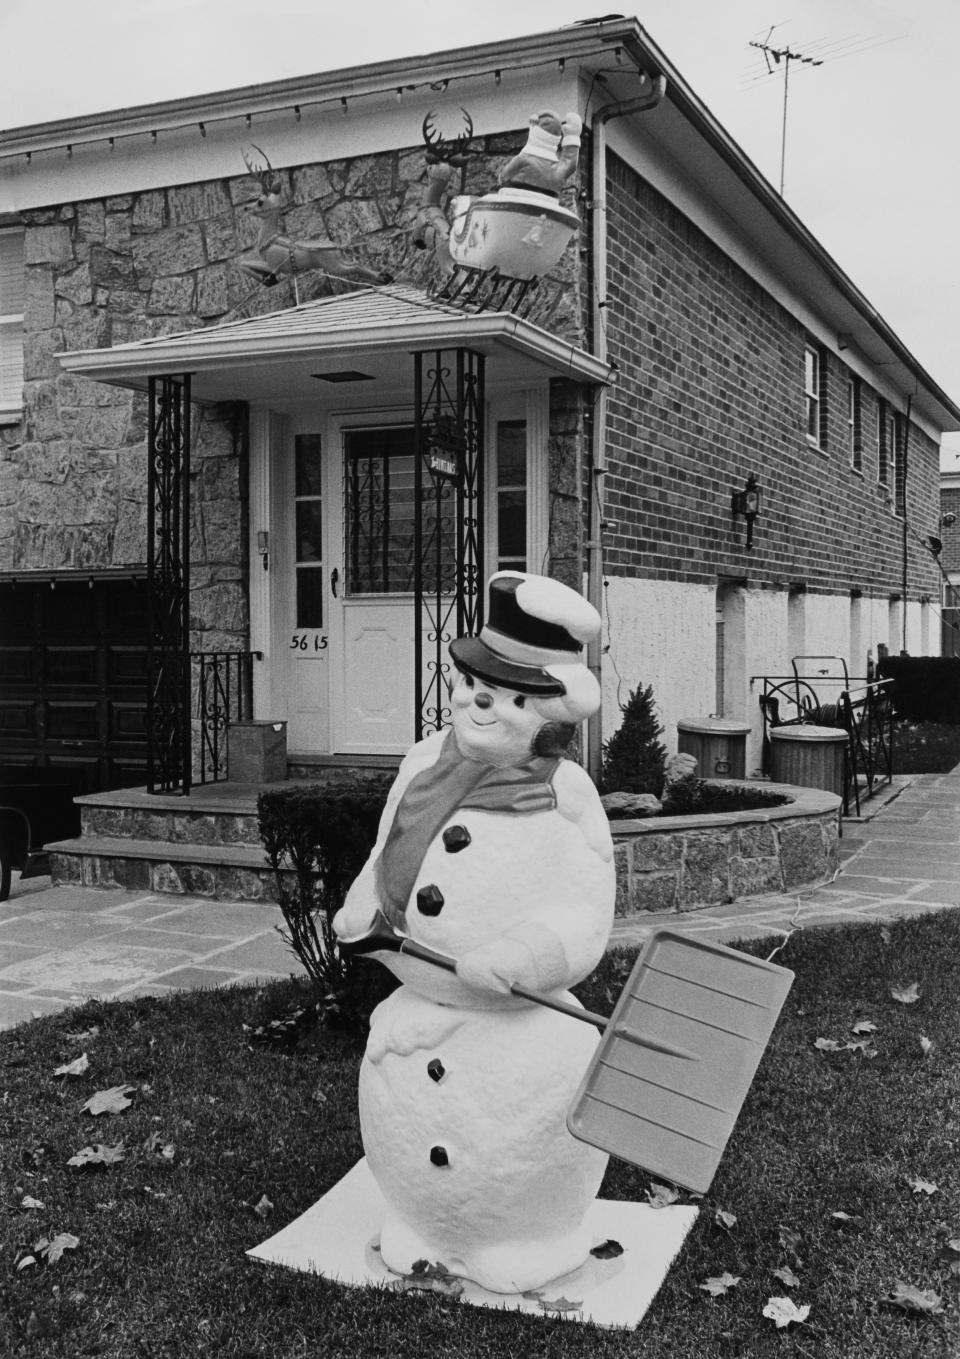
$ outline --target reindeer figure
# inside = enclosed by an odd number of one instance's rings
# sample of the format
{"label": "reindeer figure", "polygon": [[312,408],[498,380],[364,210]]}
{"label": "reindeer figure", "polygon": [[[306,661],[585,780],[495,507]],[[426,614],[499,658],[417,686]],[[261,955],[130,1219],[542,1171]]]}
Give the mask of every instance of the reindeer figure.
{"label": "reindeer figure", "polygon": [[330,240],[294,240],[283,233],[281,202],[282,183],[265,153],[256,144],[251,145],[265,160],[265,167],[242,153],[248,172],[260,182],[260,192],[255,200],[250,200],[251,210],[260,222],[256,245],[237,258],[236,264],[244,272],[267,286],[273,286],[284,277],[297,275],[311,269],[321,269],[327,274],[357,282],[381,284],[391,281],[391,275],[369,269],[351,260],[342,248]]}

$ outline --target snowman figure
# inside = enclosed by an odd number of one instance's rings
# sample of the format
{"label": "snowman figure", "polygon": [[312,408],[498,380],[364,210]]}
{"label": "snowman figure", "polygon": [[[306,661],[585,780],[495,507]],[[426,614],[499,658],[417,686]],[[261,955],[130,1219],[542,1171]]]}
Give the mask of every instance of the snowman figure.
{"label": "snowman figure", "polygon": [[386,805],[376,846],[333,923],[345,943],[369,931],[379,912],[401,933],[457,960],[454,975],[399,953],[376,954],[404,983],[375,1011],[360,1076],[360,1119],[366,1159],[387,1205],[379,1246],[384,1264],[400,1275],[430,1265],[504,1294],[535,1289],[582,1265],[594,1244],[583,1220],[599,1188],[608,1157],[570,1135],[564,1116],[599,1041],[587,1024],[511,995],[511,985],[561,995],[589,974],[602,956],[613,920],[615,879],[609,826],[590,776],[562,754],[580,722],[600,707],[599,686],[581,658],[582,645],[599,633],[600,617],[581,595],[548,578],[507,571],[490,580],[488,622],[478,637],[458,639],[449,648],[458,675],[452,694],[452,726],[416,744],[404,759]]}

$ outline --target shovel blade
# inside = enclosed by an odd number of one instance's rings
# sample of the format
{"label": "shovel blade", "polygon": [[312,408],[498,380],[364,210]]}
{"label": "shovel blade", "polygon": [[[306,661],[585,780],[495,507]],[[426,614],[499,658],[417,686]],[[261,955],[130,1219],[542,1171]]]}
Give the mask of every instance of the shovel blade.
{"label": "shovel blade", "polygon": [[793,980],[791,971],[719,944],[692,939],[665,929],[654,931],[639,956],[566,1118],[572,1135],[692,1191],[707,1192]]}

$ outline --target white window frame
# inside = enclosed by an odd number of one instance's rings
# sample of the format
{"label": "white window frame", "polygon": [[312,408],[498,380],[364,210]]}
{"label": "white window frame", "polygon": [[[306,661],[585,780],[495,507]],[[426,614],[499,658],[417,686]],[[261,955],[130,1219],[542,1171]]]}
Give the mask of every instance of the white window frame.
{"label": "white window frame", "polygon": [[821,357],[817,347],[807,343],[804,352],[804,387],[806,431],[807,440],[818,448],[822,448],[821,429],[820,370]]}
{"label": "white window frame", "polygon": [[848,444],[851,466],[856,471],[862,473],[862,392],[860,380],[851,373],[848,377]]}
{"label": "white window frame", "polygon": [[[23,374],[22,369],[24,311],[7,310],[2,292],[0,292],[0,332],[16,337],[11,345],[11,349],[16,352],[19,347],[19,381],[15,377],[6,391],[0,385],[0,424],[18,423],[22,413]],[[25,232],[21,226],[0,226],[0,242],[18,237],[22,244]],[[21,293],[25,293],[25,276],[21,286]]]}

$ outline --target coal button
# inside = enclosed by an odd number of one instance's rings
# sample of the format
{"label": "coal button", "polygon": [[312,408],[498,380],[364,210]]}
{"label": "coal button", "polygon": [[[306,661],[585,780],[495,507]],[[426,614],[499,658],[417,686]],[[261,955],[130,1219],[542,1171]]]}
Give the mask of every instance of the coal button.
{"label": "coal button", "polygon": [[438,916],[444,904],[444,896],[438,887],[433,883],[420,889],[417,893],[417,905],[420,912],[427,916]]}
{"label": "coal button", "polygon": [[468,846],[471,842],[471,835],[464,825],[454,825],[446,829],[441,836],[447,852],[452,853],[457,853]]}
{"label": "coal button", "polygon": [[439,1058],[434,1058],[428,1063],[427,1068],[428,1074],[433,1081],[439,1083],[445,1074],[445,1069]]}
{"label": "coal button", "polygon": [[430,1160],[432,1164],[439,1167],[443,1167],[449,1165],[449,1159],[446,1149],[442,1146],[437,1145],[431,1148],[430,1153]]}

